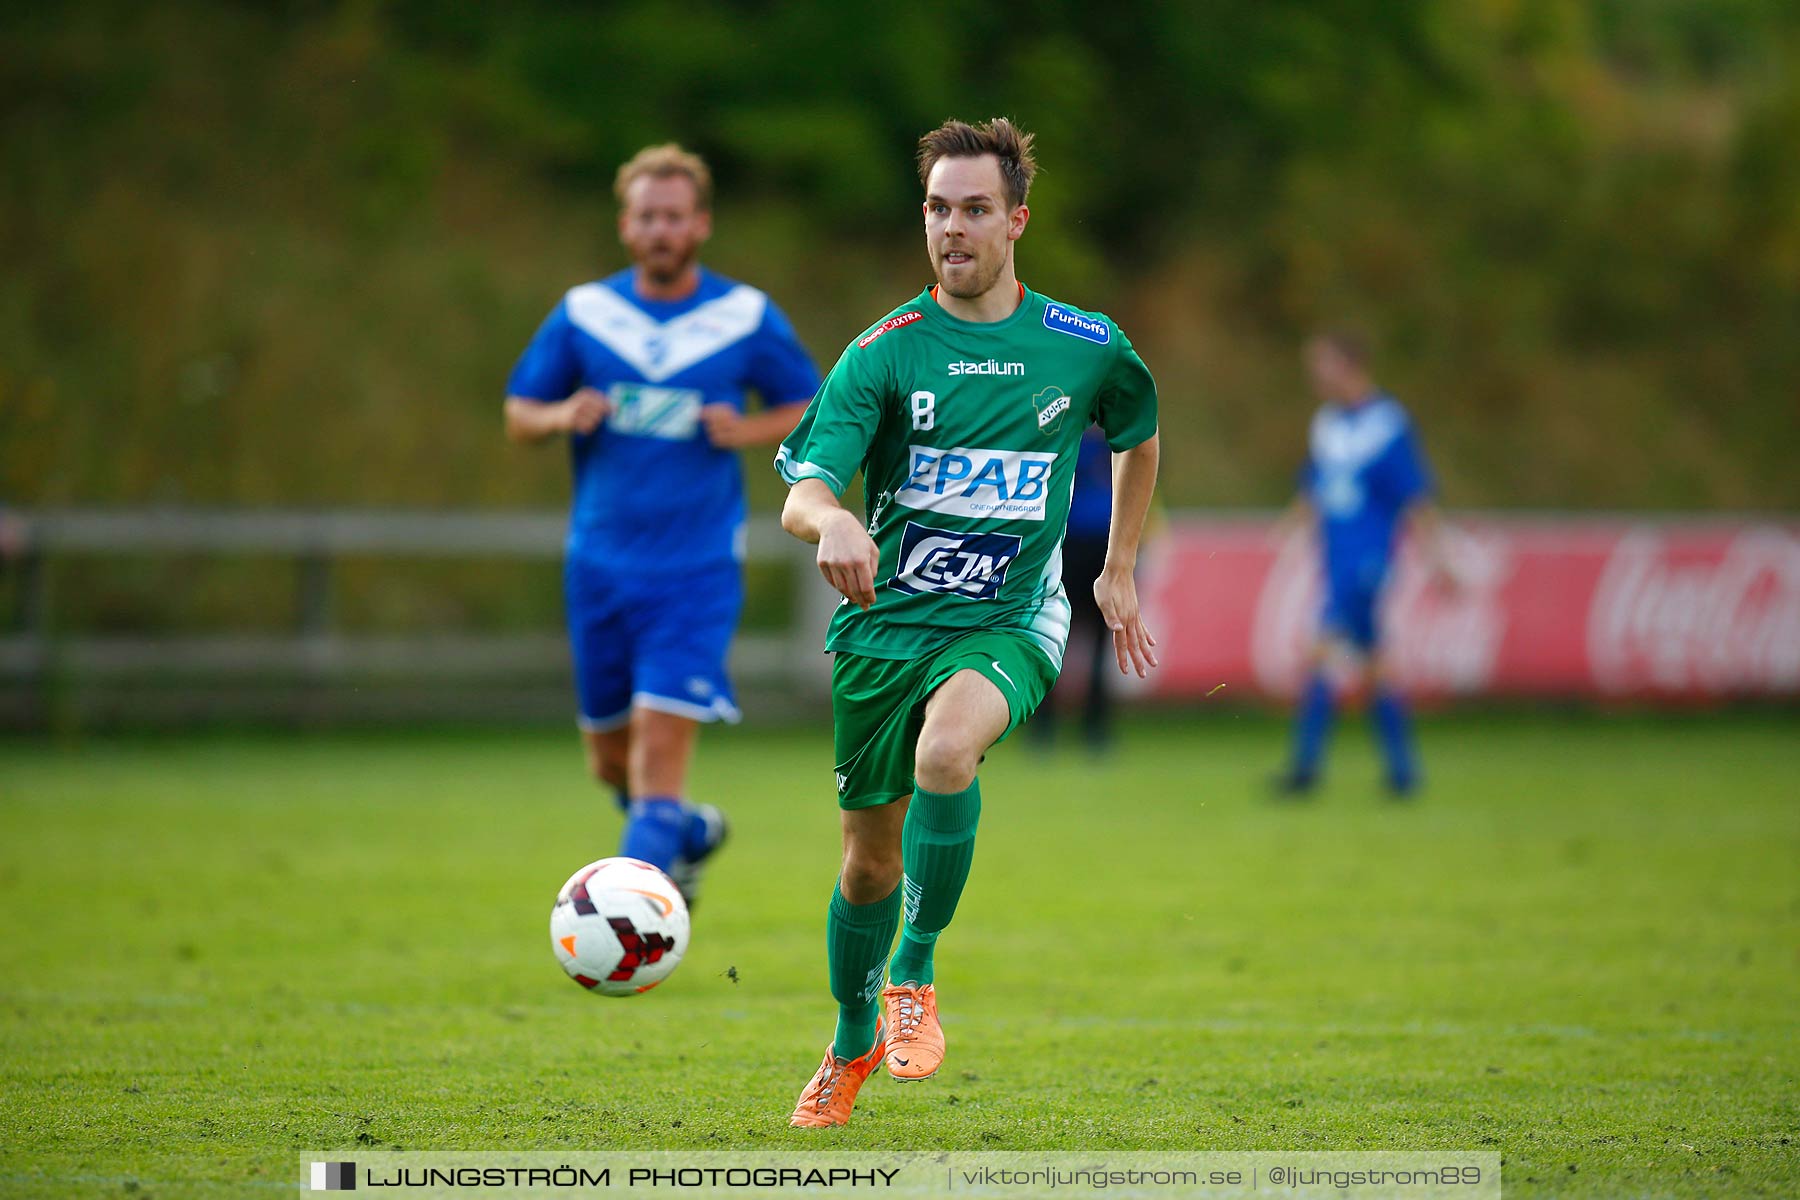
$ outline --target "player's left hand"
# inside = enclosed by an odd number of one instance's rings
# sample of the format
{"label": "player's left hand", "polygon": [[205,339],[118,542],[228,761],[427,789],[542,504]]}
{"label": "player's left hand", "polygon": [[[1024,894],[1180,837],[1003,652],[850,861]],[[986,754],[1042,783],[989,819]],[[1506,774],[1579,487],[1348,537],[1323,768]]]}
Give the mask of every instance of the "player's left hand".
{"label": "player's left hand", "polygon": [[700,418],[712,446],[723,449],[737,449],[753,443],[752,433],[743,415],[732,404],[720,402],[704,405],[700,411]]}
{"label": "player's left hand", "polygon": [[1157,643],[1141,619],[1134,577],[1130,571],[1115,571],[1109,568],[1103,571],[1094,584],[1095,600],[1112,636],[1119,669],[1122,674],[1130,674],[1134,669],[1139,678],[1147,678],[1149,669],[1159,665],[1153,649]]}

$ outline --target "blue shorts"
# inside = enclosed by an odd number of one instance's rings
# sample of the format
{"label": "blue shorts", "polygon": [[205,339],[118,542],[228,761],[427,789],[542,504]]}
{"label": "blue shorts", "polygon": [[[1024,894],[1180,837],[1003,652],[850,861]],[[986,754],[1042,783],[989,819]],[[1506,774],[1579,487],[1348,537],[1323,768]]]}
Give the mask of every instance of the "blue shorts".
{"label": "blue shorts", "polygon": [[737,563],[652,575],[620,573],[571,557],[565,566],[565,595],[582,729],[595,733],[624,727],[636,706],[707,722],[740,720],[726,663],[743,602],[743,569]]}
{"label": "blue shorts", "polygon": [[1371,580],[1329,580],[1321,620],[1321,632],[1325,637],[1341,639],[1364,653],[1374,650],[1380,641],[1379,610],[1385,578],[1377,576]]}

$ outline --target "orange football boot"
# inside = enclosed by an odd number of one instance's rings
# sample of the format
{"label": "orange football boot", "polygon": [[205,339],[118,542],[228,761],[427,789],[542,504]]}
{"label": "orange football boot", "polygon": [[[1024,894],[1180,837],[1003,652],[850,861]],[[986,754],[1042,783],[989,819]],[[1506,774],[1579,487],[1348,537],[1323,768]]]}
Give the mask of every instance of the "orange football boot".
{"label": "orange football boot", "polygon": [[938,1017],[935,990],[932,984],[917,987],[895,984],[884,988],[883,997],[887,1031],[885,1064],[891,1078],[900,1081],[924,1080],[937,1072],[945,1056],[946,1042]]}
{"label": "orange football boot", "polygon": [[835,1057],[834,1046],[828,1045],[821,1066],[803,1091],[790,1120],[790,1126],[820,1128],[845,1125],[848,1121],[860,1087],[880,1067],[885,1045],[882,1029],[878,1025],[873,1046],[853,1061]]}

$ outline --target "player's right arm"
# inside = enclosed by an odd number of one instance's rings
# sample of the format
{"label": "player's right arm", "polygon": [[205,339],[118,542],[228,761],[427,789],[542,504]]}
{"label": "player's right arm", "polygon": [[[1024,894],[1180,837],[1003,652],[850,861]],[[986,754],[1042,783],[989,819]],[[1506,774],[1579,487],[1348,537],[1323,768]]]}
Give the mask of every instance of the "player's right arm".
{"label": "player's right arm", "polygon": [[803,541],[818,545],[817,564],[827,583],[865,611],[874,604],[874,580],[879,564],[879,551],[857,516],[845,508],[822,478],[801,478],[790,490],[782,512],[782,528]]}
{"label": "player's right arm", "polygon": [[865,345],[851,344],[813,397],[795,430],[783,441],[774,465],[790,489],[782,514],[783,528],[801,540],[819,545],[817,560],[822,576],[840,593],[866,611],[875,603],[875,577],[879,567],[879,551],[860,519],[841,505],[840,497],[866,459],[881,422],[884,399],[892,390],[878,356]]}
{"label": "player's right arm", "polygon": [[1311,498],[1304,490],[1297,493],[1284,511],[1279,516],[1270,531],[1270,541],[1277,549],[1284,547],[1292,539],[1302,536],[1316,525],[1316,512]]}
{"label": "player's right arm", "polygon": [[599,426],[611,410],[610,400],[593,388],[582,388],[561,401],[546,401],[515,395],[507,396],[504,409],[506,434],[511,441],[531,444],[559,434],[590,434]]}
{"label": "player's right arm", "polygon": [[1289,543],[1317,527],[1318,512],[1313,496],[1318,476],[1317,464],[1311,452],[1310,439],[1306,457],[1296,474],[1296,492],[1288,505],[1269,529],[1269,543],[1278,551],[1286,548]]}
{"label": "player's right arm", "polygon": [[573,346],[572,329],[564,303],[559,303],[538,329],[509,377],[504,412],[506,434],[513,442],[536,442],[558,434],[592,434],[610,411],[610,400],[594,389],[582,387],[582,364]]}

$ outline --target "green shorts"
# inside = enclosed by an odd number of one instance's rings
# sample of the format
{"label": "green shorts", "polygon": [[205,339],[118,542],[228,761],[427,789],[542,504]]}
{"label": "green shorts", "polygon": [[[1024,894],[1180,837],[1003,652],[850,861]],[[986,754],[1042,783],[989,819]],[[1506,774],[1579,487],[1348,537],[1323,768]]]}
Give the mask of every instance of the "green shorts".
{"label": "green shorts", "polygon": [[960,670],[973,669],[994,683],[1007,699],[1011,718],[1000,742],[1029,717],[1054,685],[1058,672],[1042,649],[1024,632],[1011,630],[975,630],[919,658],[900,660],[874,658],[846,652],[836,653],[832,676],[832,699],[838,802],[844,810],[874,807],[913,795],[915,747],[923,722],[925,704],[934,691]]}

